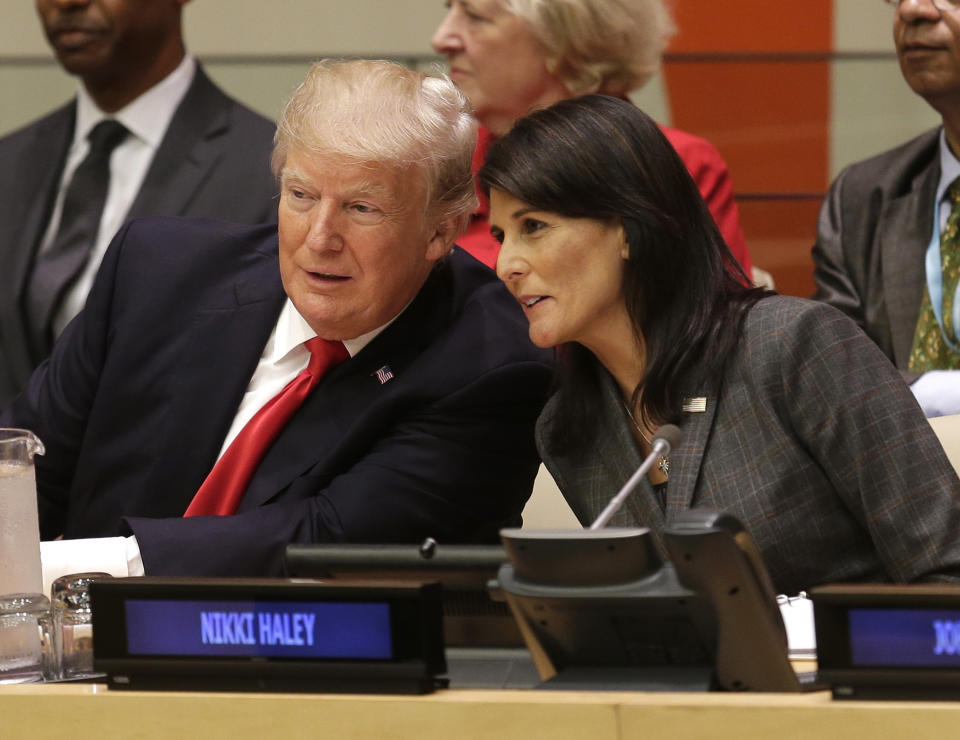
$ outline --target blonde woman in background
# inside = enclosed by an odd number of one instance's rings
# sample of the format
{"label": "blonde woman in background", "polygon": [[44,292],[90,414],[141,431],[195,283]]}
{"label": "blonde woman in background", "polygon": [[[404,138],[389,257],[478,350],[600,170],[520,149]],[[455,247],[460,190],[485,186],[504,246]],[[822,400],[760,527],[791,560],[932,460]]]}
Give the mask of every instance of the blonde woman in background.
{"label": "blonde woman in background", "polygon": [[[600,93],[625,99],[629,93],[642,87],[659,68],[663,51],[675,28],[663,0],[447,0],[448,12],[432,37],[433,48],[448,58],[451,78],[469,98],[481,127],[473,164],[475,173],[482,166],[490,142],[508,132],[514,121],[535,109],[543,108],[564,99],[588,93]],[[716,149],[706,140],[673,128],[660,127],[696,183],[731,252],[747,275],[751,274],[751,262],[740,224],[728,167]],[[495,266],[500,245],[489,235],[489,204],[480,192],[481,203],[466,234],[457,243],[490,266]]]}

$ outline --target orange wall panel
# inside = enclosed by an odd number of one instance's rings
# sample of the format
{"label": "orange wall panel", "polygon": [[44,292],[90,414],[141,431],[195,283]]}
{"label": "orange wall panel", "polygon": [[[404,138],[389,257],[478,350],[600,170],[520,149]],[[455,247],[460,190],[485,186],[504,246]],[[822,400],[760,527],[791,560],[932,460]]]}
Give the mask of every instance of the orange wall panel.
{"label": "orange wall panel", "polygon": [[830,70],[828,62],[692,62],[674,61],[665,66],[664,72],[670,99],[673,123],[676,127],[704,137],[716,146],[728,163],[736,192],[772,192],[823,191],[829,183],[828,135]]}
{"label": "orange wall panel", "polygon": [[742,224],[754,264],[770,272],[780,294],[809,297],[814,289],[811,251],[816,235],[816,221],[820,203],[818,199],[799,199],[795,200],[743,200],[738,203]]}
{"label": "orange wall panel", "polygon": [[820,196],[828,185],[831,69],[827,56],[833,48],[834,0],[802,0],[790,3],[762,0],[674,0],[671,5],[678,28],[665,61],[664,78],[674,126],[706,138],[717,147],[729,165],[740,209],[741,220],[754,264],[771,272],[781,293],[805,296],[813,292],[811,249],[814,240]]}
{"label": "orange wall panel", "polygon": [[[784,2],[777,0],[674,0],[671,6],[678,30],[670,47],[670,53],[691,52],[829,52],[833,43],[833,0],[799,0],[795,2]],[[880,0],[876,0],[880,12]]]}

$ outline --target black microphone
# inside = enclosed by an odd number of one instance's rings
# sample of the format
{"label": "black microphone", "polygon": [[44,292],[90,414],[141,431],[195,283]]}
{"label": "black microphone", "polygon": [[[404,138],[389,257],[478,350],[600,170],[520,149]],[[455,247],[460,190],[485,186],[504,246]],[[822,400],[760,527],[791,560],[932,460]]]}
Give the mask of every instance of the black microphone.
{"label": "black microphone", "polygon": [[679,427],[671,424],[665,424],[658,429],[652,440],[652,451],[590,526],[589,530],[596,530],[605,526],[610,519],[622,506],[626,499],[647,473],[657,458],[669,456],[671,450],[681,442],[683,434]]}

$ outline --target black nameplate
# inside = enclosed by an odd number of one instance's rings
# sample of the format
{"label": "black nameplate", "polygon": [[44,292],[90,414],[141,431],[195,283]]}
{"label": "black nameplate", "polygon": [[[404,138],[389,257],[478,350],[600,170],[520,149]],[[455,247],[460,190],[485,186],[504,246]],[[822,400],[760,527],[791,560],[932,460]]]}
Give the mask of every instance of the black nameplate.
{"label": "black nameplate", "polygon": [[267,579],[161,579],[148,577],[97,581],[91,585],[95,669],[107,673],[112,688],[316,691],[390,693],[426,693],[442,682],[440,675],[446,671],[441,620],[440,585],[433,583],[328,583]]}
{"label": "black nameplate", "polygon": [[810,591],[814,606],[819,678],[830,685],[836,699],[960,699],[960,586],[859,584],[825,586]]}

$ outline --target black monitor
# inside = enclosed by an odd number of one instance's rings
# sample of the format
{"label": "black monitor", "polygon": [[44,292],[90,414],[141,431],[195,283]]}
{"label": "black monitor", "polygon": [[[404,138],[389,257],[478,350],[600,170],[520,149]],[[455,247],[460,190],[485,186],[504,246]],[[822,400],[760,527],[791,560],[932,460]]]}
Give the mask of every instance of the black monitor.
{"label": "black monitor", "polygon": [[446,684],[447,667],[440,635],[440,588],[435,584],[320,584],[276,579],[180,578],[141,577],[97,580],[90,585],[95,669],[108,674],[108,686],[117,689],[291,691],[386,693],[426,693]]}
{"label": "black monitor", "polygon": [[960,585],[945,583],[929,584],[830,584],[811,590],[815,616],[819,677],[831,686],[835,699],[956,700],[960,695]]}

